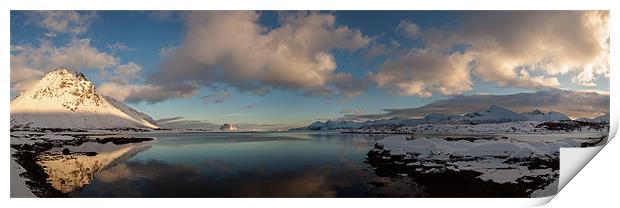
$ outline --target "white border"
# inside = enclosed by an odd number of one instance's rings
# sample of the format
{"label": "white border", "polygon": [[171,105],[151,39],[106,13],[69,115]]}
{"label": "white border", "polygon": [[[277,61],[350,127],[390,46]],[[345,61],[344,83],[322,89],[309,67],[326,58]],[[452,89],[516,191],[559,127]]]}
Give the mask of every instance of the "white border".
{"label": "white border", "polygon": [[[190,9],[197,10],[482,10],[486,9],[507,10],[562,10],[567,9],[584,10],[611,9],[611,36],[617,32],[619,22],[614,12],[619,8],[608,0],[592,0],[588,1],[572,0],[529,0],[513,1],[481,0],[466,0],[401,1],[393,0],[370,1],[350,0],[317,0],[304,2],[285,0],[261,0],[247,1],[237,0],[215,1],[186,0],[176,1],[148,0],[110,0],[97,2],[78,0],[50,1],[38,0],[28,1],[1,1],[3,6],[0,37],[4,50],[0,50],[4,71],[0,78],[2,90],[6,93],[0,102],[3,107],[0,110],[5,117],[0,124],[5,140],[5,148],[0,148],[4,156],[8,155],[9,131],[9,77],[9,48],[10,10],[48,10],[52,9],[75,10],[180,10]],[[526,205],[540,205],[551,198],[535,199],[427,199],[407,198],[405,199],[9,199],[6,207],[75,207],[79,206],[100,207],[132,206],[137,207],[147,206],[156,207],[198,206],[216,207],[220,206],[233,207],[346,207],[375,207],[426,206],[435,207],[439,204],[448,207],[474,206],[479,207],[518,207]],[[606,198],[582,198],[589,193],[598,193],[592,197],[615,192],[618,185],[605,186],[605,181],[614,181],[610,179],[606,180],[600,176],[617,178],[618,174],[600,174],[604,173],[618,173],[617,168],[613,169],[618,160],[611,160],[619,157],[620,150],[617,146],[604,148],[616,151],[603,151],[605,158],[595,158],[592,167],[585,171],[583,176],[579,175],[556,197],[558,202],[552,201],[551,206],[572,207],[577,202],[585,202],[584,205],[596,202],[605,205],[605,200],[613,205],[615,195],[608,194]],[[611,105],[612,136],[617,131],[618,121],[618,98],[612,94]],[[6,183],[0,191],[5,200],[10,196],[8,183],[9,171],[4,170],[0,174]],[[612,37],[611,67],[620,66],[613,50],[619,47]],[[617,88],[617,79],[612,71],[610,92]],[[9,157],[1,160],[3,167],[8,167]],[[589,181],[595,179],[602,186],[593,186]]]}
{"label": "white border", "polygon": [[613,1],[607,0],[591,0],[587,1],[573,0],[547,0],[543,1],[537,0],[506,1],[484,0],[470,0],[466,1],[452,0],[436,0],[432,1],[412,0],[407,1],[399,0],[389,0],[373,1],[369,0],[347,1],[323,0],[304,1],[274,0],[247,1],[241,0],[186,0],[173,2],[161,0],[111,0],[100,2],[96,2],[76,0],[65,0],[52,2],[43,0],[33,0],[29,1],[14,1],[8,2],[11,9],[20,10],[35,10],[39,9],[46,10],[62,9],[67,10],[82,10],[86,9],[97,10],[593,10],[610,9]]}

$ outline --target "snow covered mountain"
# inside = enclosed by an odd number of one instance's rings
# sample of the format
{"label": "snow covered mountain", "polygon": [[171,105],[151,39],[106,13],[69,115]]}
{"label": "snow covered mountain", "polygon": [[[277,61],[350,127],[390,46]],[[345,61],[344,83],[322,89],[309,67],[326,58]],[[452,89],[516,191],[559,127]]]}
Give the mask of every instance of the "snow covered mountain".
{"label": "snow covered mountain", "polygon": [[601,123],[610,123],[610,114],[608,113],[606,114],[605,115],[594,118],[594,121]]}
{"label": "snow covered mountain", "polygon": [[579,121],[595,123],[609,123],[610,121],[610,114],[608,113],[601,116],[594,118],[579,118],[575,120]]}
{"label": "snow covered mountain", "polygon": [[320,121],[317,121],[311,124],[307,127],[304,129],[311,130],[322,130],[324,125],[325,125],[325,123]]}
{"label": "snow covered mountain", "polygon": [[307,127],[307,130],[325,130],[344,129],[357,129],[362,127],[366,124],[364,122],[346,121],[348,120],[338,121],[330,120],[326,122],[324,122],[318,121],[313,123]]}
{"label": "snow covered mountain", "polygon": [[433,113],[428,115],[423,118],[424,121],[429,123],[438,122],[449,120],[455,118],[455,116],[448,115],[437,113]]}
{"label": "snow covered mountain", "polygon": [[485,123],[500,123],[518,121],[522,121],[526,120],[526,117],[522,115],[508,109],[494,105],[492,105],[489,109],[472,113],[466,114],[456,120],[470,123],[474,123],[478,124]]}
{"label": "snow covered mountain", "polygon": [[223,124],[220,128],[220,130],[225,131],[236,131],[238,130],[237,127],[234,126],[234,125],[226,123],[227,124]]}
{"label": "snow covered mountain", "polygon": [[545,121],[564,120],[569,120],[571,119],[567,116],[563,114],[555,112],[550,112],[546,113],[542,112],[539,110],[535,110],[531,112],[522,113],[521,115],[525,116],[527,121]]}
{"label": "snow covered mountain", "polygon": [[109,97],[102,95],[89,80],[88,81],[82,73],[75,72],[63,67],[52,71],[47,74],[32,88],[20,94],[10,103],[11,113],[11,127],[67,128],[72,129],[96,129],[119,128],[158,128],[157,124],[151,117]]}
{"label": "snow covered mountain", "polygon": [[326,122],[317,121],[313,123],[306,128],[308,130],[323,130],[375,128],[385,128],[403,126],[414,126],[424,124],[484,124],[501,123],[521,121],[544,121],[567,120],[571,120],[568,116],[555,112],[551,112],[545,113],[538,110],[520,114],[508,109],[499,106],[492,105],[488,109],[463,115],[449,115],[437,113],[429,114],[423,118],[403,119],[396,118],[386,119],[371,120],[363,122],[347,121],[346,120],[336,121],[331,120]]}

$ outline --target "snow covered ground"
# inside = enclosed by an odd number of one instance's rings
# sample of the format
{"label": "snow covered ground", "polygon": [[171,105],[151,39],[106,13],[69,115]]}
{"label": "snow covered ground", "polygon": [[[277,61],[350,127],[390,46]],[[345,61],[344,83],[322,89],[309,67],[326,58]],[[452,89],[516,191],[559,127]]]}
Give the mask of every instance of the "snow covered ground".
{"label": "snow covered ground", "polygon": [[[544,196],[557,190],[552,184],[556,181],[559,170],[558,153],[560,147],[579,147],[583,145],[593,145],[604,144],[607,132],[598,130],[572,131],[516,131],[502,132],[513,128],[527,129],[540,123],[518,122],[511,123],[467,125],[439,124],[428,130],[415,129],[415,132],[428,132],[390,136],[376,142],[375,148],[368,153],[369,160],[377,159],[389,161],[390,165],[398,165],[398,171],[394,173],[399,176],[412,176],[417,174],[440,175],[450,171],[463,178],[471,176],[482,183],[497,184],[504,186],[519,186],[525,183],[529,196]],[[41,131],[19,131],[15,130],[11,132],[11,197],[30,197],[35,196],[30,190],[29,185],[32,177],[21,177],[29,169],[15,156],[20,150],[20,145],[40,146],[34,162],[50,177],[43,179],[61,194],[80,188],[89,183],[97,172],[107,167],[112,166],[118,161],[129,157],[142,149],[146,143],[120,145],[110,142],[93,140],[92,138],[155,137],[164,134],[192,133],[197,131],[187,131],[176,129],[162,130],[138,131],[128,130],[101,130],[53,132],[49,130]],[[446,134],[445,129],[451,129],[451,134]],[[33,151],[32,148],[23,151]],[[75,176],[75,172],[82,173]],[[491,185],[490,188],[499,188]]]}
{"label": "snow covered ground", "polygon": [[609,126],[605,124],[595,123],[581,123],[575,125],[584,125],[579,129],[570,130],[568,129],[550,129],[545,126],[545,124],[566,124],[577,123],[574,121],[553,121],[549,122],[537,121],[518,121],[514,122],[497,123],[473,124],[422,124],[411,126],[402,126],[382,128],[374,128],[352,129],[343,131],[349,133],[376,133],[399,134],[408,134],[412,133],[421,134],[456,134],[461,135],[476,134],[530,134],[534,135],[551,134],[595,133],[607,133],[609,129]]}
{"label": "snow covered ground", "polygon": [[[20,176],[21,174],[25,172],[25,169],[18,164],[14,159],[10,159],[10,197],[13,198],[29,198],[36,197],[27,186],[26,184],[26,180],[28,180]],[[15,149],[11,149],[11,155],[15,153]]]}
{"label": "snow covered ground", "polygon": [[389,168],[403,171],[397,174],[435,174],[440,175],[447,172],[473,172],[476,178],[484,182],[492,182],[498,184],[511,184],[529,187],[524,191],[532,197],[540,197],[554,194],[557,187],[548,187],[557,180],[559,172],[559,148],[566,147],[580,147],[584,144],[594,145],[598,142],[604,145],[606,134],[587,132],[582,133],[537,135],[525,134],[508,134],[501,136],[464,136],[414,135],[415,138],[405,135],[390,136],[377,142],[374,149],[369,152],[370,161],[385,161],[375,163],[381,165],[389,164]]}
{"label": "snow covered ground", "polygon": [[53,197],[62,196],[82,187],[90,182],[96,173],[106,168],[113,166],[119,162],[127,159],[141,151],[150,147],[149,138],[126,137],[122,134],[113,134],[109,131],[98,130],[94,132],[51,132],[17,131],[11,132],[11,168],[10,172],[11,180],[11,197]]}

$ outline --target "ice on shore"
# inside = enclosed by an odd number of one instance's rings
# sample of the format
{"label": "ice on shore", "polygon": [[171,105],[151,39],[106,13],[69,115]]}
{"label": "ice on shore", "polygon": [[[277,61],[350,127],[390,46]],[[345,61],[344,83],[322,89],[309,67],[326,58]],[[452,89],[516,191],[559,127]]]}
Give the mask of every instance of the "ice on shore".
{"label": "ice on shore", "polygon": [[[383,155],[387,155],[392,159],[406,162],[406,167],[414,169],[421,173],[433,173],[446,171],[474,171],[480,173],[477,178],[483,181],[491,181],[498,184],[513,183],[511,184],[530,183],[534,180],[550,181],[555,179],[559,173],[558,167],[552,167],[559,158],[559,148],[566,147],[580,147],[582,143],[597,139],[591,134],[579,134],[567,135],[563,134],[532,138],[532,135],[511,135],[510,139],[506,137],[470,138],[437,138],[420,136],[413,138],[403,135],[391,136],[378,141],[372,151]],[[531,196],[551,195],[553,191],[557,190],[557,186],[546,185],[537,190],[532,190]]]}
{"label": "ice on shore", "polygon": [[464,140],[454,141],[449,141],[445,139],[437,138],[418,138],[408,141],[407,136],[401,135],[396,136],[391,136],[381,140],[377,141],[377,145],[390,152],[391,155],[404,155],[408,153],[415,154],[417,158],[426,158],[437,157],[441,155],[459,156],[462,157],[468,156],[472,157],[481,156],[519,157],[542,156],[548,156],[558,151],[560,147],[575,147],[580,143],[571,139],[559,139],[551,142],[531,141],[521,141],[506,139],[493,140],[483,139],[476,140],[472,142]]}
{"label": "ice on shore", "polygon": [[[18,164],[13,158],[11,158],[10,163],[10,197],[13,198],[31,198],[36,197],[28,187],[26,184],[26,179],[23,178],[19,175],[25,172],[25,169]],[[15,153],[15,149],[11,149],[11,155]]]}
{"label": "ice on shore", "polygon": [[[21,175],[27,171],[18,162],[14,155],[19,152],[22,145],[42,145],[54,143],[61,146],[55,146],[50,149],[46,149],[34,160],[43,170],[50,177],[46,179],[52,187],[64,193],[68,193],[80,188],[91,182],[93,178],[99,171],[112,166],[131,157],[136,154],[150,147],[150,143],[127,144],[119,145],[112,142],[102,144],[93,138],[80,141],[79,139],[84,137],[74,137],[69,135],[65,135],[66,132],[56,133],[47,133],[23,131],[11,132],[10,142],[12,146],[11,151],[11,168],[10,172],[11,182],[11,197],[38,197],[33,193],[38,188],[31,187],[25,183],[29,180]],[[87,135],[86,133],[77,133]]]}

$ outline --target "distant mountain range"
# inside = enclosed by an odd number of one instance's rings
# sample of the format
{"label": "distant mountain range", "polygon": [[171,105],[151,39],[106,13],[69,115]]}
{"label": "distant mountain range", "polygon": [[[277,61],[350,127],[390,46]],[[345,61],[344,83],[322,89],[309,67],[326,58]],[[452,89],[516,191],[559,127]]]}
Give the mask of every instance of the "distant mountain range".
{"label": "distant mountain range", "polygon": [[610,114],[608,113],[601,116],[594,118],[579,118],[575,120],[579,121],[595,123],[609,123],[610,119]]}
{"label": "distant mountain range", "polygon": [[20,94],[10,103],[11,117],[11,128],[18,127],[85,129],[135,128],[160,128],[157,124],[151,117],[100,93],[90,81],[86,79],[82,73],[75,72],[65,68],[59,68],[48,73],[33,87]]}
{"label": "distant mountain range", "polygon": [[[140,128],[159,128],[157,122],[147,115],[100,93],[90,81],[86,79],[84,75],[65,68],[59,68],[48,73],[32,88],[20,94],[10,102],[11,114],[11,128],[20,127],[51,128],[82,129]],[[363,121],[341,120],[317,121],[306,127],[297,128],[292,130],[322,130],[355,129],[389,126],[413,126],[423,124],[473,124],[502,123],[520,121],[543,121],[570,120],[569,116],[556,112],[542,112],[538,110],[524,113],[518,113],[503,107],[492,105],[486,110],[459,115],[449,115],[437,113],[430,114],[422,118],[410,119],[394,118]],[[609,114],[595,118],[581,118],[576,120],[586,122],[609,123]],[[232,131],[237,130],[235,126],[228,124],[221,126],[222,130]]]}
{"label": "distant mountain range", "polygon": [[[436,113],[428,115],[423,118],[415,119],[401,119],[397,118],[387,119],[371,120],[362,122],[346,120],[337,121],[331,120],[325,122],[319,121],[313,123],[306,127],[298,128],[293,130],[327,130],[350,129],[357,129],[377,127],[388,126],[413,126],[423,124],[476,124],[499,123],[522,121],[539,121],[543,122],[547,121],[568,120],[572,120],[567,116],[557,112],[543,112],[539,110],[523,113],[517,113],[509,109],[494,105],[483,111],[474,112],[463,115],[449,115]],[[583,121],[604,123],[602,122],[609,122],[609,114],[593,119],[583,119]]]}

